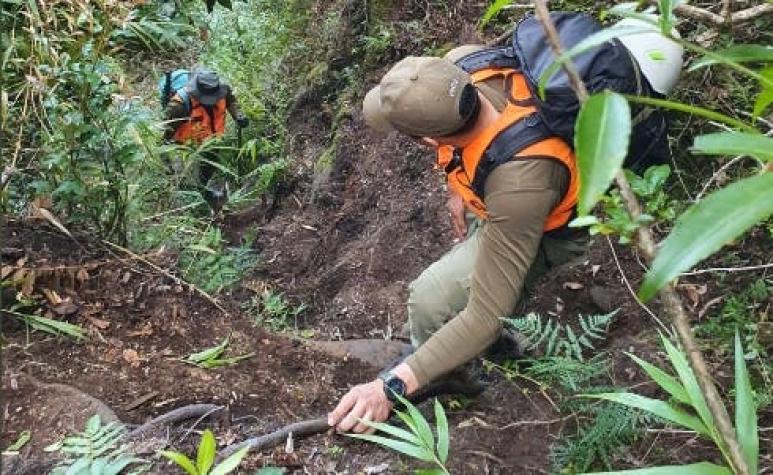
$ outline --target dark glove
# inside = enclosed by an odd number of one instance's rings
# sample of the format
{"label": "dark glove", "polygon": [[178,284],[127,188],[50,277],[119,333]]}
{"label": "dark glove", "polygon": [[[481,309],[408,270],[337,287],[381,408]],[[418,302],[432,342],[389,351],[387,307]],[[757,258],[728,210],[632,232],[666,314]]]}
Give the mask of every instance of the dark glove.
{"label": "dark glove", "polygon": [[236,119],[237,124],[239,128],[246,128],[249,124],[249,120],[246,116],[242,115],[239,115]]}

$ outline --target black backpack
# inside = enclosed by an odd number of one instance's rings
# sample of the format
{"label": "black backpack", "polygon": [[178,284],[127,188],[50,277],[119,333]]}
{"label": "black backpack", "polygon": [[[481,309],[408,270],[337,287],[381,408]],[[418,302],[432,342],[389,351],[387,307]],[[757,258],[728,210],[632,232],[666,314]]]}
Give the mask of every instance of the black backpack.
{"label": "black backpack", "polygon": [[[539,112],[539,123],[530,124],[530,129],[536,133],[559,136],[570,144],[574,144],[574,130],[580,104],[567,76],[563,69],[558,70],[546,84],[544,99],[540,98],[538,88],[540,78],[556,59],[547,39],[543,26],[535,16],[528,16],[517,24],[510,45],[478,51],[459,59],[456,64],[469,73],[485,68],[501,67],[519,70],[525,78]],[[638,63],[626,47],[616,38],[574,57],[573,61],[590,94],[608,89],[619,93],[655,97],[660,97],[641,72]],[[633,125],[630,143],[624,166],[638,173],[650,166],[667,162],[671,159],[667,138],[668,124],[665,114],[659,110],[633,104],[631,108]],[[587,14],[563,12],[552,12],[551,16],[564,49],[568,50],[603,27]]]}

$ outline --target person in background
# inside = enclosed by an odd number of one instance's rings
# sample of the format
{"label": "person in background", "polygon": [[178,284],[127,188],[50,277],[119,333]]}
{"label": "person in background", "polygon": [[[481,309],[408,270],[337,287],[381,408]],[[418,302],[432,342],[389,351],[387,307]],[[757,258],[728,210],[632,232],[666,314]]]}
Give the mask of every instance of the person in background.
{"label": "person in background", "polygon": [[[243,128],[247,127],[249,121],[239,108],[238,102],[229,85],[221,81],[217,73],[208,69],[203,68],[194,71],[183,91],[177,91],[170,99],[165,109],[166,127],[165,138],[180,144],[190,144],[198,146],[212,137],[221,136],[225,133],[226,111],[234,119],[238,127]],[[202,189],[202,196],[216,213],[228,199],[226,189],[216,189],[209,186],[209,182],[216,169],[213,163],[217,163],[218,157],[214,152],[205,152],[199,168],[199,182]]]}

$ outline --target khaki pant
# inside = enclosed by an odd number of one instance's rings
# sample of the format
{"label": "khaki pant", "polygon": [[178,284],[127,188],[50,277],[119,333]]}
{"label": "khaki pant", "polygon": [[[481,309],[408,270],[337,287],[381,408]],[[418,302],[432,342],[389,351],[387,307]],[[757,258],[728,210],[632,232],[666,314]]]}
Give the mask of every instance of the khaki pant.
{"label": "khaki pant", "polygon": [[[469,295],[472,271],[480,246],[480,229],[486,225],[478,221],[474,221],[465,240],[457,244],[448,252],[422,272],[409,286],[408,313],[408,323],[413,346],[417,348],[422,344],[437,330],[466,307]],[[526,276],[524,292],[521,297],[516,309],[522,309],[526,294],[532,290],[537,280],[547,272],[559,266],[575,263],[584,258],[587,245],[587,233],[582,230],[570,238],[562,239],[543,236],[538,253]]]}

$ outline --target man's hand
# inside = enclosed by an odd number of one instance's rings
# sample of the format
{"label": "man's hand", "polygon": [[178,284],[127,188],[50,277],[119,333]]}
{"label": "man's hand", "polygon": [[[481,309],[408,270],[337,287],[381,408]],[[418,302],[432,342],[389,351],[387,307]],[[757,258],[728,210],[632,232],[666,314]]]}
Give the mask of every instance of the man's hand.
{"label": "man's hand", "polygon": [[347,393],[332,412],[328,414],[328,425],[336,427],[338,432],[344,432],[353,431],[357,433],[372,431],[370,427],[360,422],[360,420],[382,422],[388,419],[392,404],[386,397],[383,380],[378,379],[374,381],[356,386]]}
{"label": "man's hand", "polygon": [[464,202],[461,196],[454,192],[450,192],[450,195],[446,203],[446,207],[448,211],[452,230],[456,238],[461,240],[465,238],[467,233],[467,227],[465,217],[465,209]]}

